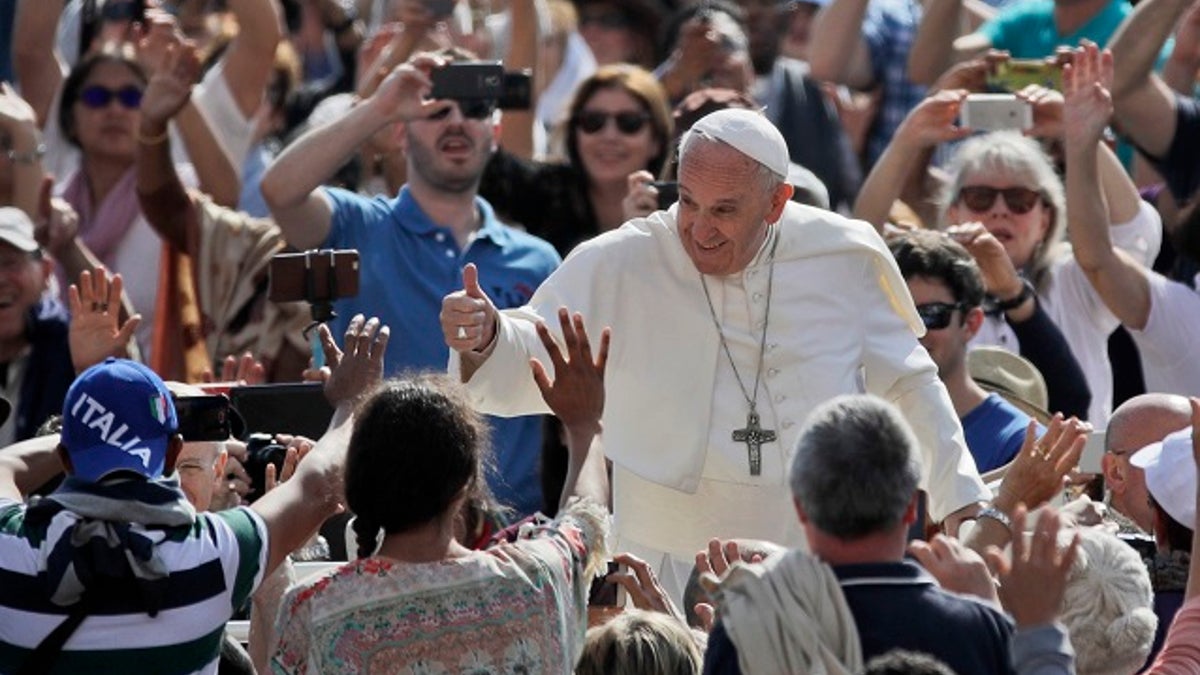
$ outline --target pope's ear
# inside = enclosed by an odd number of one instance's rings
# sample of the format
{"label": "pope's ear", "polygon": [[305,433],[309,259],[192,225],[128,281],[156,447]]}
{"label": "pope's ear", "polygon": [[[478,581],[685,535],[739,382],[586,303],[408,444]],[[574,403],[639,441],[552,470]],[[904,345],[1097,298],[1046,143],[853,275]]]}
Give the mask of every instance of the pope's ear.
{"label": "pope's ear", "polygon": [[785,181],[776,187],[771,196],[771,201],[770,210],[765,221],[771,223],[777,222],[781,218],[782,212],[787,203],[791,198],[794,191],[793,186]]}

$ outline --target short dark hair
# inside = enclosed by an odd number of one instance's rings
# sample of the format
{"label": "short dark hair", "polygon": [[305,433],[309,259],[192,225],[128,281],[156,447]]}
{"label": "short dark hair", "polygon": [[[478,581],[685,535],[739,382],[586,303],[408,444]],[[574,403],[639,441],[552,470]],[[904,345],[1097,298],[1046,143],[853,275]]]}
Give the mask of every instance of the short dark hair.
{"label": "short dark hair", "polygon": [[952,669],[940,660],[928,654],[898,649],[894,649],[872,659],[866,665],[862,675],[956,675]]}
{"label": "short dark hair", "polygon": [[897,408],[880,398],[868,395],[850,395],[835,398],[813,410],[799,438],[790,469],[790,484],[793,495],[813,525],[822,532],[843,540],[851,540],[887,531],[901,523],[918,487],[920,467],[915,436]]}
{"label": "short dark hair", "polygon": [[904,278],[927,277],[939,280],[949,288],[956,302],[963,303],[969,309],[983,305],[986,291],[981,271],[971,254],[960,244],[943,233],[929,230],[915,230],[897,235],[889,241],[889,247]]}
{"label": "short dark hair", "polygon": [[388,534],[408,531],[425,524],[444,514],[460,496],[482,482],[481,469],[488,442],[487,428],[481,416],[472,409],[460,385],[443,375],[421,374],[385,382],[362,406],[351,437],[345,471],[346,504],[354,514],[359,558],[371,555],[379,529]]}

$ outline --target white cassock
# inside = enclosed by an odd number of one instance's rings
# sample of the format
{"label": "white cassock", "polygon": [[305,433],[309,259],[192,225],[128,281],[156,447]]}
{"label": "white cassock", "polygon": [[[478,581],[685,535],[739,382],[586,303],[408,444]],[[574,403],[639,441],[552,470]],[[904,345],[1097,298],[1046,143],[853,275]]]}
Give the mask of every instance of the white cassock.
{"label": "white cassock", "polygon": [[[923,327],[892,256],[877,233],[865,223],[790,202],[757,257],[743,272],[726,277],[705,277],[713,305],[746,388],[752,390],[763,322],[768,326],[757,407],[763,428],[775,430],[779,440],[762,445],[762,475],[750,475],[746,444],[732,441],[732,431],[746,426],[748,406],[724,352],[696,268],[679,241],[673,209],[635,220],[580,245],[535,293],[527,307],[501,312],[492,353],[467,384],[480,410],[499,415],[549,413],[527,365],[532,355],[549,364],[534,327],[542,319],[561,341],[556,311],[563,306],[582,313],[594,346],[604,326],[612,327],[603,426],[605,455],[614,463],[613,502],[616,551],[631,551],[653,563],[677,600],[695,555],[711,537],[767,539],[787,546],[804,546],[786,477],[789,459],[807,415],[820,403],[841,394],[869,392],[897,404],[914,428],[922,450],[922,486],[929,494],[929,512],[937,521],[963,506],[990,498],[964,442],[961,427],[931,359],[917,341]],[[451,352],[450,374],[462,374],[458,354]],[[769,252],[778,236],[772,289]]]}

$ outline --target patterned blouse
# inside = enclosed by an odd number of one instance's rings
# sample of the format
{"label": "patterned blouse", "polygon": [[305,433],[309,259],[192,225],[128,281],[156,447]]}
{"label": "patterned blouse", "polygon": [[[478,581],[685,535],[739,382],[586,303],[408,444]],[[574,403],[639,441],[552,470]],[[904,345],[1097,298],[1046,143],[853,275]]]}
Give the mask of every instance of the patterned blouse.
{"label": "patterned blouse", "polygon": [[515,542],[472,553],[462,558],[428,563],[406,563],[379,556],[353,561],[317,581],[291,589],[282,604],[277,627],[279,643],[271,664],[276,673],[502,674],[500,673],[572,673],[582,646],[586,624],[586,598],[594,570],[605,557],[606,512],[597,505],[575,501],[555,521],[525,526]]}

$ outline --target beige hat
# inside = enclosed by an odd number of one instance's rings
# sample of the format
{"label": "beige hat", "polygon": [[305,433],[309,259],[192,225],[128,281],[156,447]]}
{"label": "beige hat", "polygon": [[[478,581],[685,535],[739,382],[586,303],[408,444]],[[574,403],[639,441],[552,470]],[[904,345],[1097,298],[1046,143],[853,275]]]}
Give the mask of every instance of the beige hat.
{"label": "beige hat", "polygon": [[1190,529],[1196,529],[1196,501],[1197,479],[1195,461],[1192,454],[1191,439],[1192,431],[1191,427],[1171,434],[1161,441],[1148,445],[1133,454],[1130,461],[1135,466],[1144,469],[1146,487],[1153,498],[1174,520]]}
{"label": "beige hat", "polygon": [[39,245],[34,237],[34,225],[26,213],[20,209],[15,207],[5,206],[0,208],[0,240],[28,253],[32,253],[39,250]]}
{"label": "beige hat", "polygon": [[1032,363],[1015,353],[997,346],[981,346],[968,350],[967,365],[970,376],[984,389],[999,394],[1015,406],[1043,423],[1049,420],[1047,387],[1042,375]]}
{"label": "beige hat", "polygon": [[782,179],[788,176],[790,163],[787,144],[779,130],[760,112],[749,110],[732,108],[717,111],[703,117],[693,125],[690,131],[699,132],[728,144],[747,156],[765,166]]}

